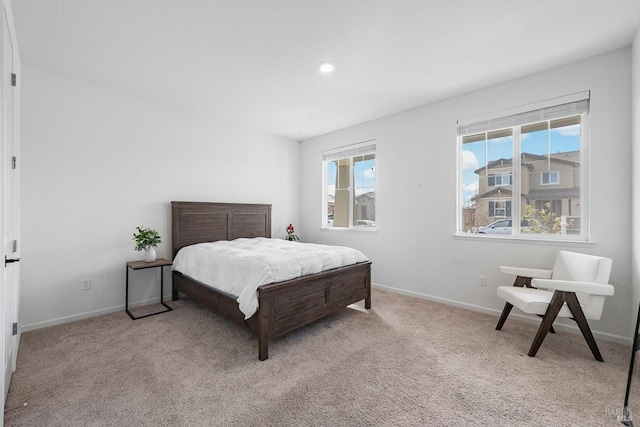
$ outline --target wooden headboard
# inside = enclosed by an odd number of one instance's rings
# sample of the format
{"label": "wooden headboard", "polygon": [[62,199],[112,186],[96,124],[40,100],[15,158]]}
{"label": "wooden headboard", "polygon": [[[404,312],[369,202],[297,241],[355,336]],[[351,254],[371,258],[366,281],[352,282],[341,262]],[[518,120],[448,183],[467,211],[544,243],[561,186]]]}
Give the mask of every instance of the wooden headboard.
{"label": "wooden headboard", "polygon": [[271,237],[271,204],[210,203],[206,202],[186,202],[172,201],[172,254],[173,258],[182,247],[198,243],[222,240],[231,240],[243,237],[249,238],[254,237]]}

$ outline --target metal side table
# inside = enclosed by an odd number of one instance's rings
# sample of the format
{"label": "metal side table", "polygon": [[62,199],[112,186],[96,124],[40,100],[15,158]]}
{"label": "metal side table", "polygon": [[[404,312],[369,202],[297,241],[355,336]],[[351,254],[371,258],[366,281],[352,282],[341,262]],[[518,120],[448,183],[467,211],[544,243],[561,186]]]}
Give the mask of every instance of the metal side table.
{"label": "metal side table", "polygon": [[[127,314],[134,320],[135,320],[170,311],[173,309],[163,302],[163,273],[164,267],[172,265],[172,261],[162,258],[158,258],[155,262],[136,261],[126,262],[126,292],[125,309]],[[129,280],[129,270],[135,270],[146,269],[148,268],[160,268],[161,275],[160,276],[160,303],[167,309],[161,311],[136,317],[129,310],[128,304]]]}

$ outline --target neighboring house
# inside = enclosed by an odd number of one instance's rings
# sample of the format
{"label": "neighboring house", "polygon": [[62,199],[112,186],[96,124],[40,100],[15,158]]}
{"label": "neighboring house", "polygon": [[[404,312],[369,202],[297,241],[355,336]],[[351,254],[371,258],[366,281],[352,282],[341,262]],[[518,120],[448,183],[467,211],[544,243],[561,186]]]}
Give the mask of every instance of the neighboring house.
{"label": "neighboring house", "polygon": [[[368,220],[375,221],[375,191],[362,194],[355,197],[354,216],[355,220]],[[331,195],[327,195],[327,212],[329,220],[333,220],[333,216],[335,211],[335,196]]]}
{"label": "neighboring house", "polygon": [[[522,153],[521,169],[522,173],[520,198],[524,213],[524,206],[529,205],[538,210],[545,209],[559,217],[565,216],[568,221],[572,220],[572,228],[579,228],[580,204],[580,174],[579,151],[572,151],[552,154],[548,156],[537,155],[528,153]],[[512,217],[513,179],[512,175],[513,169],[512,159],[500,159],[489,162],[487,166],[474,171],[479,177],[479,192],[471,199],[475,204],[475,220],[477,225],[485,225],[497,219]]]}
{"label": "neighboring house", "polygon": [[359,220],[370,220],[375,221],[375,191],[356,196],[355,218]]}

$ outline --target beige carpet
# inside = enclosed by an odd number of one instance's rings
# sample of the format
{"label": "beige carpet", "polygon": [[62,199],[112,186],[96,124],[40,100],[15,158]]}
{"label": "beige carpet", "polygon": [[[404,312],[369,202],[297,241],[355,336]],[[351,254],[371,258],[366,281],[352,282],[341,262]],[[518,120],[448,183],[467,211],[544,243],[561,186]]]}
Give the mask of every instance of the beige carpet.
{"label": "beige carpet", "polygon": [[372,310],[350,309],[271,342],[270,359],[261,363],[257,358],[257,339],[190,301],[169,302],[176,310],[134,322],[123,312],[25,333],[6,405],[5,423],[9,426],[150,426],[173,425],[196,426],[354,426],[445,426],[458,425],[487,426],[620,426],[615,417],[623,403],[629,354],[628,347],[599,340],[599,345],[606,363],[595,362],[583,337],[565,332],[548,336],[535,359],[526,356],[537,326],[509,318],[503,331],[495,331],[496,317],[374,289]]}

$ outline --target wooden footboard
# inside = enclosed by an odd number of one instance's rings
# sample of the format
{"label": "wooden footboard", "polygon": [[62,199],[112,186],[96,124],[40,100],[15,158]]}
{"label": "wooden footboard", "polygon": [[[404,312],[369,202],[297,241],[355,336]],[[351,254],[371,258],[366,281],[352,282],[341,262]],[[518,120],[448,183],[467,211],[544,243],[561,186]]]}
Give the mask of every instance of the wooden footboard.
{"label": "wooden footboard", "polygon": [[264,360],[268,358],[268,343],[270,339],[284,334],[302,326],[325,317],[349,305],[364,299],[366,309],[371,308],[371,295],[370,262],[366,262],[300,278],[289,281],[266,285],[259,287],[258,337],[259,341],[259,359]]}
{"label": "wooden footboard", "polygon": [[173,272],[173,300],[178,299],[178,292],[185,294],[225,318],[230,320],[254,334],[258,337],[259,359],[265,361],[268,357],[269,340],[325,317],[358,301],[365,300],[365,308],[371,309],[371,262],[365,262],[287,281],[262,286],[258,288],[259,302],[258,312],[246,321],[235,299],[177,272]]}

